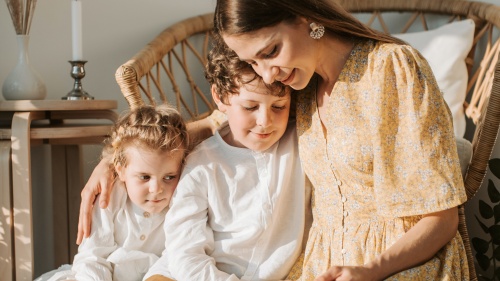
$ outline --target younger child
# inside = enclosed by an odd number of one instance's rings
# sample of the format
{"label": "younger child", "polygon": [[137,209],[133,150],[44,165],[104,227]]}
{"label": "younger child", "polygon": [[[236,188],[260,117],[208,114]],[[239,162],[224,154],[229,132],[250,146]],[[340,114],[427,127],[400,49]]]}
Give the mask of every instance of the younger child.
{"label": "younger child", "polygon": [[216,135],[199,144],[186,160],[186,165],[171,203],[170,210],[165,219],[166,248],[162,256],[146,275],[147,280],[222,280],[283,280],[299,255],[306,226],[306,212],[309,195],[306,189],[306,179],[300,164],[297,146],[297,138],[294,121],[289,123],[291,99],[291,89],[280,84],[265,85],[247,63],[240,62],[235,55],[215,48],[210,54],[206,75],[211,84],[212,95],[220,111],[226,114],[228,122],[222,125]]}
{"label": "younger child", "polygon": [[110,136],[107,140],[102,159],[109,159],[110,169],[114,170],[116,179],[111,196],[111,201],[106,209],[94,208],[92,220],[92,231],[90,237],[84,239],[70,269],[49,273],[54,274],[50,280],[120,280],[141,280],[152,264],[158,259],[164,248],[165,239],[163,224],[170,200],[179,180],[183,162],[189,147],[187,130],[180,114],[170,106],[162,105],[157,107],[144,106],[128,112],[117,121]]}

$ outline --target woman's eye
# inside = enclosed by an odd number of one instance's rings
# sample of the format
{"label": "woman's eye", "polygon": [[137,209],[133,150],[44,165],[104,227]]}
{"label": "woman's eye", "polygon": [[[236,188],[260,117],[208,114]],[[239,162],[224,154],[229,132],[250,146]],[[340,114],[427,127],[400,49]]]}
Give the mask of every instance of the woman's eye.
{"label": "woman's eye", "polygon": [[274,56],[277,52],[277,46],[274,46],[272,50],[267,55],[266,53],[265,58],[270,58]]}
{"label": "woman's eye", "polygon": [[286,106],[273,106],[274,109],[278,110],[282,110],[286,109]]}
{"label": "woman's eye", "polygon": [[149,180],[150,178],[150,176],[144,175],[138,177],[142,180]]}

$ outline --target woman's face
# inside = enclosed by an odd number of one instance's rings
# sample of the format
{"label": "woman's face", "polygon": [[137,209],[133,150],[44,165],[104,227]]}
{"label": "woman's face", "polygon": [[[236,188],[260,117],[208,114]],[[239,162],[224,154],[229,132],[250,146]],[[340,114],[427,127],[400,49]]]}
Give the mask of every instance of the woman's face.
{"label": "woman's face", "polygon": [[223,39],[229,47],[236,52],[240,59],[247,62],[252,65],[257,74],[268,84],[278,81],[297,90],[305,88],[315,71],[318,61],[318,55],[316,41],[309,36],[310,29],[306,19],[299,18],[294,23],[281,23],[272,27],[263,28],[247,34],[241,35],[223,35]]}

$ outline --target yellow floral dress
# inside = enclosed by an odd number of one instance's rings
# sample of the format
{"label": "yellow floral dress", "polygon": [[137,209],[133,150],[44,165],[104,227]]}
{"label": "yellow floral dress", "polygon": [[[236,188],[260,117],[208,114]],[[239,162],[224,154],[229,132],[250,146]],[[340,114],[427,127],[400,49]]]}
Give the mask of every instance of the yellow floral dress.
{"label": "yellow floral dress", "polygon": [[[421,215],[454,207],[464,202],[466,198],[460,171],[450,112],[443,99],[429,66],[419,53],[409,46],[378,43],[368,41],[356,44],[338,79],[322,117],[324,130],[317,109],[314,77],[309,87],[298,94],[297,109],[297,123],[300,157],[304,168],[314,187],[312,205],[314,221],[308,239],[305,251],[290,273],[289,278],[293,280],[312,280],[333,265],[362,265],[383,252],[393,244],[420,219]],[[469,280],[465,250],[458,231],[456,236],[431,259],[422,265],[396,274],[386,280]]]}

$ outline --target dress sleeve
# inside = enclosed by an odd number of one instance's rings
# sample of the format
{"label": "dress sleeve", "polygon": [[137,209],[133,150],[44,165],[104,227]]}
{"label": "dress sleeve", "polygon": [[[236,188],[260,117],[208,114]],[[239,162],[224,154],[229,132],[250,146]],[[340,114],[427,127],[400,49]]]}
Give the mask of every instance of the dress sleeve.
{"label": "dress sleeve", "polygon": [[[107,259],[110,254],[118,248],[114,239],[114,228],[113,213],[123,201],[126,201],[126,191],[120,190],[120,186],[115,186],[109,207],[105,209],[97,207],[93,208],[92,227],[92,231],[89,237],[84,239],[78,249],[78,254],[75,256],[72,269],[76,274],[76,279],[81,280],[112,281],[113,269],[111,264]],[[125,197],[123,198],[116,198],[118,197]]]}
{"label": "dress sleeve", "polygon": [[375,191],[379,213],[392,217],[399,217],[425,214],[452,208],[464,202],[466,197],[461,175],[452,123],[451,114],[428,64],[418,52],[409,46],[393,45],[393,49],[385,52],[385,56],[374,54],[374,62],[371,68],[373,79],[373,99],[371,100],[369,120],[373,137],[374,157],[373,166]]}
{"label": "dress sleeve", "polygon": [[[164,225],[166,240],[166,248],[162,256],[162,260],[168,258],[168,270],[176,280],[210,280],[214,281],[225,280],[240,280],[235,276],[219,270],[216,266],[215,260],[209,254],[214,250],[214,238],[213,231],[208,223],[208,203],[207,186],[210,179],[204,176],[204,172],[197,169],[190,171],[190,168],[186,167],[183,176],[180,181],[173,196],[169,211],[167,213]],[[148,275],[155,275],[150,272]]]}

